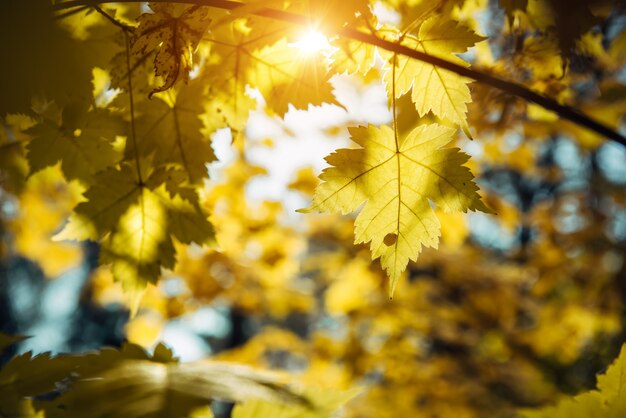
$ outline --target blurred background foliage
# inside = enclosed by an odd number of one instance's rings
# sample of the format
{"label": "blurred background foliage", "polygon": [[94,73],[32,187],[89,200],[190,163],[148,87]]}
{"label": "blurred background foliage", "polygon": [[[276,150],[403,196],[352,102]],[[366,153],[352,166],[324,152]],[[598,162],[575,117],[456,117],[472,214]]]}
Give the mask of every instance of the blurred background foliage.
{"label": "blurred background foliage", "polygon": [[[293,209],[306,206],[316,184],[322,159],[288,163],[290,152],[308,153],[317,141],[328,150],[347,144],[346,124],[389,119],[376,66],[352,88],[340,77],[334,80],[337,98],[347,109],[325,106],[287,113],[284,119],[265,115],[261,105],[243,132],[218,131],[211,137],[219,162],[213,164],[201,200],[216,230],[219,249],[181,247],[176,269],[165,271],[158,286],[149,286],[136,316],[131,319],[124,294],[107,266],[98,266],[99,245],[52,240],[85,190],[79,182],[66,180],[58,164],[31,175],[20,148],[23,131],[33,124],[25,115],[6,115],[0,135],[0,257],[0,332],[32,336],[4,352],[2,360],[26,351],[81,352],[131,342],[151,350],[162,340],[184,361],[212,358],[287,371],[307,385],[341,389],[364,387],[364,392],[344,409],[346,417],[509,417],[520,408],[534,408],[595,386],[595,376],[616,357],[626,332],[626,150],[535,106],[475,83],[468,116],[475,141],[459,138],[456,144],[472,156],[470,163],[486,201],[496,214],[439,214],[443,228],[440,248],[425,250],[399,283],[392,302],[387,298],[386,277],[365,247],[353,245],[353,216],[295,214]],[[441,5],[441,10],[490,38],[468,55],[474,65],[515,80],[620,128],[626,108],[626,16],[619,2],[512,1],[456,0]],[[378,13],[404,24],[421,6],[420,1],[377,1]],[[417,118],[413,104],[399,100],[399,127]],[[357,105],[371,102],[369,115]],[[80,16],[65,21],[70,28]]]}

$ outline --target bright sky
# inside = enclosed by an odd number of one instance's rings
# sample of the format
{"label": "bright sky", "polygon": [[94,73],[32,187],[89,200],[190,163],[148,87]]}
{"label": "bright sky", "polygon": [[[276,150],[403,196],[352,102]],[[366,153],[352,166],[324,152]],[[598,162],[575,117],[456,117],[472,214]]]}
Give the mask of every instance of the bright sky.
{"label": "bright sky", "polygon": [[[371,123],[378,125],[391,121],[391,115],[387,107],[386,94],[382,83],[364,87],[355,86],[346,76],[339,76],[332,79],[337,99],[345,108],[327,104],[320,106],[310,107],[308,111],[292,109],[287,113],[283,121],[278,118],[269,117],[261,109],[252,113],[247,128],[246,144],[249,161],[263,167],[268,171],[268,176],[255,178],[248,186],[248,196],[255,201],[264,199],[280,201],[286,205],[286,212],[295,216],[295,210],[303,207],[309,204],[299,194],[288,190],[286,185],[293,180],[298,169],[311,165],[317,174],[327,165],[323,158],[336,149],[349,146],[349,137],[347,129],[343,129],[334,136],[330,136],[325,130],[348,124],[354,125]],[[210,167],[211,178],[219,177],[219,169],[227,164],[234,157],[229,130],[222,130],[213,137],[214,148],[220,162]],[[264,143],[266,139],[271,139],[273,147],[269,147]]]}

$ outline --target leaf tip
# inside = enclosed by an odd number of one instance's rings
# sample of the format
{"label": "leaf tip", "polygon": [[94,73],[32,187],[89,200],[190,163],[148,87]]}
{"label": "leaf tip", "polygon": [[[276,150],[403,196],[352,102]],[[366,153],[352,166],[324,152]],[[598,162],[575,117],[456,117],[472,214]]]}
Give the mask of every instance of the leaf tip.
{"label": "leaf tip", "polygon": [[315,206],[309,206],[309,207],[297,209],[296,212],[306,214],[315,212],[317,210]]}

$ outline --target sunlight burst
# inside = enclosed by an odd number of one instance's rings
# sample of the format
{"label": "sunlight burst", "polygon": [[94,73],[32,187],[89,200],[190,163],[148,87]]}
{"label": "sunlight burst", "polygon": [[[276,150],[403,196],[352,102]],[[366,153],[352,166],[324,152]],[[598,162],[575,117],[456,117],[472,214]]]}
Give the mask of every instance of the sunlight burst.
{"label": "sunlight burst", "polygon": [[307,31],[302,33],[296,43],[290,44],[294,47],[298,48],[302,53],[307,54],[313,54],[330,48],[330,44],[327,39],[323,34],[318,31],[314,29],[310,29]]}

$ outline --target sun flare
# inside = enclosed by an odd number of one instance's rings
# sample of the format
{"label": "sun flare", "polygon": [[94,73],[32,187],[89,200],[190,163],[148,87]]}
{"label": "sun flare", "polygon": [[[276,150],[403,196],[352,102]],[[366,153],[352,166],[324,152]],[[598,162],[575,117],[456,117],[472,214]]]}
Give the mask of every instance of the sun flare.
{"label": "sun flare", "polygon": [[296,42],[292,44],[292,46],[299,49],[302,53],[307,54],[314,54],[330,48],[330,44],[325,36],[320,32],[314,29],[310,29],[305,32],[303,32]]}

